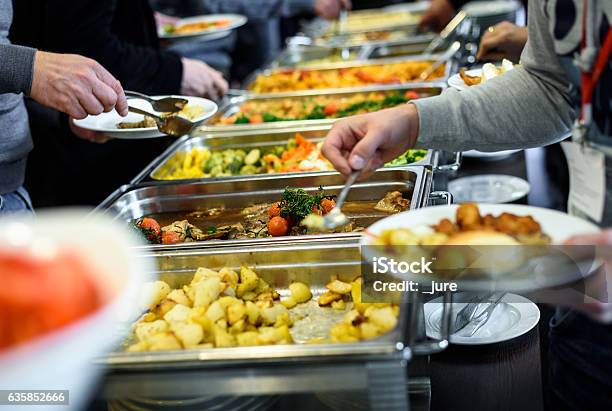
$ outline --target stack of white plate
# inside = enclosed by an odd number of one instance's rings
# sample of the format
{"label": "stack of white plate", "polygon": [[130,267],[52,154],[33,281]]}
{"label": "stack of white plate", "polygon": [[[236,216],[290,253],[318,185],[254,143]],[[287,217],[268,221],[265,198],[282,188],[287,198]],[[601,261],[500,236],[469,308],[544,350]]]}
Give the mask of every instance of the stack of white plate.
{"label": "stack of white plate", "polygon": [[473,18],[475,24],[479,26],[482,33],[489,27],[494,25],[503,21],[509,21],[513,23],[517,21],[517,15],[522,6],[520,2],[513,0],[497,0],[493,1],[474,1],[466,4],[463,9],[467,14],[468,16]]}

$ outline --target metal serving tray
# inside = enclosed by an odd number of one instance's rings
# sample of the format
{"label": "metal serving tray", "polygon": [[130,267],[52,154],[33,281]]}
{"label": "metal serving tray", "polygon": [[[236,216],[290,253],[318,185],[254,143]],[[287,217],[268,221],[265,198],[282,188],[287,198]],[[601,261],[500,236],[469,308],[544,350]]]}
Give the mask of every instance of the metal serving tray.
{"label": "metal serving tray", "polygon": [[[415,346],[422,344],[422,338],[416,336],[414,322],[420,320],[414,313],[417,305],[407,300],[401,303],[398,325],[394,330],[378,338],[354,343],[332,344],[304,344],[202,349],[175,351],[136,353],[125,352],[122,348],[94,362],[104,368],[106,372],[104,392],[106,398],[193,399],[208,404],[199,409],[211,407],[224,396],[269,395],[312,392],[334,392],[356,390],[369,393],[370,410],[407,410],[407,363],[412,357],[411,345]],[[154,252],[142,258],[156,258],[160,268],[157,276],[175,286],[188,283],[197,267],[220,268],[224,266],[237,267],[244,263],[253,268],[282,294],[286,293],[288,285],[294,281],[302,281],[310,285],[315,297],[321,293],[333,274],[348,281],[361,274],[360,247],[355,243],[349,245],[336,242],[314,245],[296,245],[275,247],[273,251],[266,247],[249,247],[211,250],[203,248],[185,251]]]}
{"label": "metal serving tray", "polygon": [[[149,181],[180,181],[176,179],[168,180],[163,177],[171,173],[176,164],[181,161],[179,157],[189,152],[194,148],[207,148],[213,152],[228,149],[241,149],[248,150],[257,148],[262,149],[280,145],[286,146],[289,140],[299,133],[308,139],[316,143],[322,142],[332,125],[305,127],[297,127],[285,129],[263,130],[244,130],[232,133],[207,133],[192,137],[184,137],[174,143],[171,147],[148,166],[131,183],[136,184]],[[419,161],[410,165],[426,165],[435,166],[434,161],[438,153],[428,149],[426,156]],[[244,176],[222,177],[229,180]],[[296,173],[275,173],[276,176]],[[211,180],[210,179],[198,179],[202,181]]]}
{"label": "metal serving tray", "polygon": [[[367,42],[356,45],[349,48],[353,58],[344,61],[371,60],[400,56],[415,55],[422,54],[427,46],[435,37],[435,35],[425,34],[411,37],[403,40],[388,40]],[[312,45],[307,41],[302,41],[295,45],[290,45],[284,50],[270,63],[265,67],[271,69],[292,67],[307,68],[312,68],[325,64],[316,61],[336,56],[341,57],[338,48]],[[435,52],[442,52],[441,48]],[[296,38],[293,42],[299,42]]]}
{"label": "metal serving tray", "polygon": [[[319,66],[314,69],[305,69],[311,71],[322,71],[339,69],[344,68],[351,68],[375,66],[412,61],[436,61],[440,56],[440,54],[431,54],[427,55],[421,55],[373,60],[366,60],[331,63]],[[244,83],[244,87],[248,93],[257,94],[249,90],[259,75],[268,76],[278,70],[264,69],[261,70],[257,70],[248,76]],[[366,91],[382,86],[376,85],[330,89],[305,90],[305,92],[312,92],[326,94],[337,90]],[[449,59],[445,65],[445,72],[443,77],[431,81],[435,82],[444,82],[449,76],[453,68],[452,59]],[[287,96],[294,95],[297,91],[290,92],[258,93],[263,96],[283,95]],[[393,84],[397,86],[410,84],[418,86],[431,83],[418,82],[414,82]]]}
{"label": "metal serving tray", "polygon": [[314,126],[332,125],[337,119],[304,120],[271,122],[258,124],[243,124],[221,125],[208,124],[221,118],[230,116],[238,112],[243,104],[250,101],[262,101],[279,100],[288,98],[300,101],[307,100],[313,97],[322,96],[341,98],[360,93],[379,92],[408,91],[410,90],[428,92],[433,96],[440,94],[448,85],[441,81],[423,83],[408,83],[400,85],[386,85],[370,86],[357,89],[353,88],[299,91],[287,93],[253,94],[247,92],[239,96],[228,97],[221,103],[217,113],[194,133],[197,137],[200,133],[221,132],[233,132],[249,130],[262,130],[294,128],[304,128]]}
{"label": "metal serving tray", "polygon": [[[338,172],[321,172],[317,173],[254,176],[223,180],[172,182],[158,182],[133,186],[114,193],[97,208],[115,214],[116,218],[127,222],[148,215],[169,212],[190,212],[207,210],[213,208],[237,209],[260,203],[271,203],[279,200],[285,187],[300,187],[312,193],[322,186],[329,195],[337,195],[346,182]],[[350,192],[346,202],[379,200],[389,191],[398,190],[408,194],[410,199],[410,209],[422,208],[427,203],[432,181],[430,167],[420,167],[384,168],[377,171],[366,181],[356,183]],[[297,243],[304,242],[311,243],[333,239],[352,241],[358,241],[361,233],[334,233],[328,234],[211,241],[187,243],[175,245],[151,245],[146,248],[155,249],[217,248],[227,246],[243,246],[255,244]],[[369,225],[377,217],[371,216],[356,219],[357,224]]]}
{"label": "metal serving tray", "polygon": [[[411,13],[416,16],[420,16],[427,10],[427,6],[423,2],[399,9],[367,9],[349,12],[351,15],[356,16],[368,14],[375,14],[383,18],[385,14]],[[310,37],[335,37],[335,32],[327,33],[333,22],[320,18],[315,18],[309,23],[303,26],[303,30],[304,34]],[[390,31],[396,29],[404,29],[408,28],[415,32],[418,26],[418,21],[416,20],[413,22],[408,22],[388,24],[383,24],[375,27],[375,31]],[[372,28],[355,28],[346,32],[350,34],[360,33],[374,31]]]}

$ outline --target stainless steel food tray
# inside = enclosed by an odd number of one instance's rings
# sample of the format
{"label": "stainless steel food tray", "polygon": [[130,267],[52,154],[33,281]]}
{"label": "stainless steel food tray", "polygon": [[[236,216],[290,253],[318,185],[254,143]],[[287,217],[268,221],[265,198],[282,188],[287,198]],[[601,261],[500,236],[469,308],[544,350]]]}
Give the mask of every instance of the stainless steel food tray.
{"label": "stainless steel food tray", "polygon": [[[384,14],[411,13],[418,17],[426,11],[427,7],[423,3],[418,3],[399,9],[368,9],[350,12],[355,16],[374,13],[384,18]],[[326,33],[335,22],[320,18],[316,18],[304,25],[302,29],[305,35],[313,38],[322,36],[331,37],[335,37],[335,32]],[[415,32],[419,22],[416,20],[412,22],[407,22],[387,24],[382,24],[374,29],[370,28],[358,28],[346,31],[349,34],[353,34],[371,31],[390,31],[396,29],[409,29]]]}
{"label": "stainless steel food tray", "polygon": [[[257,148],[262,149],[280,145],[286,146],[289,140],[299,133],[308,139],[316,143],[322,142],[332,125],[321,125],[323,126],[299,127],[269,130],[249,129],[231,133],[205,133],[201,135],[192,137],[184,137],[178,140],[167,150],[144,169],[131,183],[136,184],[151,181],[169,181],[163,177],[171,173],[181,155],[189,152],[194,148],[207,148],[212,151],[231,149],[241,149],[248,150]],[[428,149],[426,156],[419,161],[410,165],[425,165],[434,166],[438,153]],[[227,179],[233,179],[244,176],[221,177]],[[275,175],[292,174],[296,173],[276,173]],[[199,181],[211,180],[207,179],[199,179]],[[180,181],[176,179],[171,181]]]}
{"label": "stainless steel food tray", "polygon": [[272,122],[257,124],[214,125],[213,122],[221,118],[230,116],[238,112],[242,105],[250,101],[265,101],[286,99],[307,100],[313,97],[322,96],[341,98],[360,93],[404,91],[415,90],[413,91],[431,92],[432,96],[440,94],[448,85],[442,81],[434,81],[425,83],[408,83],[404,84],[369,86],[356,89],[354,88],[298,91],[289,93],[253,94],[247,92],[243,95],[228,97],[221,103],[217,113],[195,132],[196,137],[202,133],[219,132],[232,132],[250,130],[261,130],[280,129],[328,125],[333,124],[337,119],[305,120]]}
{"label": "stainless steel food tray", "polygon": [[[398,325],[394,330],[376,339],[356,343],[279,345],[139,353],[127,353],[121,348],[105,357],[97,359],[95,363],[106,370],[104,396],[109,399],[142,398],[155,399],[206,398],[212,407],[215,400],[204,396],[267,395],[313,392],[334,392],[346,390],[356,390],[369,393],[370,410],[407,410],[406,386],[407,364],[412,355],[410,345],[422,344],[422,339],[415,336],[413,322],[419,321],[417,316],[412,314],[416,305],[406,300],[401,303]],[[249,247],[212,250],[203,248],[185,251],[154,252],[141,258],[156,258],[160,268],[157,276],[175,286],[189,282],[197,267],[219,268],[225,266],[237,267],[246,263],[282,294],[287,292],[287,286],[293,281],[302,281],[309,284],[315,296],[321,292],[332,274],[349,281],[360,274],[361,266],[359,245],[330,242],[317,245],[276,246],[273,251],[266,247]]]}
{"label": "stainless steel food tray", "polygon": [[[321,71],[345,68],[351,68],[375,66],[412,61],[436,61],[441,55],[439,54],[428,54],[424,55],[406,56],[401,57],[372,60],[367,60],[351,61],[325,64],[313,69],[304,69],[312,71]],[[251,86],[260,75],[267,76],[277,70],[265,69],[255,71],[246,78],[244,84],[244,88],[248,93],[257,94],[265,96],[282,95],[293,95],[297,91],[266,93],[255,93],[249,90]],[[444,82],[455,69],[452,63],[452,59],[446,61],[444,77],[427,82],[420,82],[416,81],[407,83],[399,83],[393,85],[398,86],[410,84],[420,86],[433,82]],[[375,84],[365,86],[328,89],[306,90],[302,92],[330,93],[338,90],[365,91],[382,86],[379,84]]]}
{"label": "stainless steel food tray", "polygon": [[[422,54],[426,47],[435,37],[433,34],[423,34],[400,40],[384,40],[361,43],[348,48],[352,54],[352,58],[346,61],[351,61],[367,59],[371,60],[403,55],[415,55]],[[290,45],[284,50],[272,61],[265,67],[269,69],[288,67],[313,68],[322,64],[315,61],[340,55],[337,47],[322,46],[312,44],[307,38],[303,40],[294,37],[293,41],[296,45]],[[394,50],[393,55],[391,52],[383,53],[386,50]],[[436,52],[441,51],[439,48]]]}
{"label": "stainless steel food tray", "polygon": [[[119,220],[128,221],[155,213],[174,212],[190,212],[222,207],[230,209],[243,208],[253,204],[278,202],[285,187],[297,187],[313,192],[322,186],[329,195],[338,194],[346,181],[338,172],[323,172],[298,174],[253,176],[226,180],[219,180],[184,182],[163,182],[147,183],[130,187],[125,190],[119,190],[104,201],[98,208],[114,215]],[[427,202],[432,182],[430,167],[401,167],[377,170],[367,181],[356,183],[350,191],[347,202],[356,201],[378,200],[391,190],[398,190],[410,194],[410,209],[422,208]],[[153,249],[171,249],[235,247],[257,244],[311,243],[335,239],[358,241],[360,233],[335,233],[327,234],[229,240],[216,240],[175,245],[153,245],[146,247]]]}

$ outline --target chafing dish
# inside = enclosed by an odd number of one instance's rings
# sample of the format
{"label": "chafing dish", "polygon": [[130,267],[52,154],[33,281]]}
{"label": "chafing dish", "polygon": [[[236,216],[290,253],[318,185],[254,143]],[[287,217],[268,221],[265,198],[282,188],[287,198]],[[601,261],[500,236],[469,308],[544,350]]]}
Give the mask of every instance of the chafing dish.
{"label": "chafing dish", "polygon": [[[301,344],[138,353],[123,352],[123,347],[107,356],[96,360],[96,364],[108,370],[104,392],[107,398],[181,398],[197,397],[211,400],[205,396],[266,395],[312,392],[336,392],[346,390],[369,391],[370,408],[376,410],[407,410],[406,385],[406,367],[414,349],[425,354],[439,352],[447,346],[447,341],[425,341],[414,332],[418,327],[420,304],[415,304],[410,294],[406,294],[400,306],[399,322],[394,330],[376,339],[347,344]],[[302,281],[309,284],[315,295],[322,292],[331,275],[350,280],[361,274],[361,259],[358,245],[329,242],[316,245],[293,245],[276,247],[272,253],[268,247],[249,247],[211,250],[202,248],[184,251],[153,252],[142,257],[157,259],[160,268],[158,276],[176,287],[189,282],[197,267],[219,268],[223,266],[238,267],[245,263],[283,294],[292,281]]]}
{"label": "chafing dish", "polygon": [[250,130],[262,130],[294,128],[303,128],[313,126],[331,125],[338,119],[301,120],[293,121],[283,121],[254,124],[234,124],[224,125],[215,123],[221,119],[238,113],[242,105],[251,101],[270,101],[288,99],[296,100],[300,102],[321,96],[339,99],[361,93],[378,92],[405,92],[411,90],[421,93],[427,93],[433,96],[440,94],[447,86],[445,82],[437,81],[436,82],[404,84],[400,85],[371,86],[354,89],[343,89],[311,90],[284,93],[262,94],[251,94],[245,91],[245,94],[226,98],[215,115],[195,133],[196,137],[202,133],[217,132],[232,132]]}
{"label": "chafing dish", "polygon": [[[426,47],[435,37],[434,35],[424,34],[405,39],[395,40],[385,40],[361,43],[350,48],[351,58],[345,61],[386,59],[392,57],[415,55],[423,54]],[[315,68],[329,63],[328,59],[336,59],[331,62],[339,62],[343,61],[337,48],[331,47],[312,45],[308,42],[301,42],[301,44],[287,47],[265,68],[272,69],[284,67]],[[443,46],[435,50],[436,53],[443,51]]]}
{"label": "chafing dish", "polygon": [[[117,219],[127,222],[146,215],[165,213],[176,213],[183,216],[191,212],[208,210],[212,208],[221,208],[232,210],[242,209],[253,204],[278,202],[285,187],[300,187],[312,193],[322,186],[329,195],[337,194],[344,185],[344,178],[337,172],[316,173],[254,176],[223,180],[147,183],[119,190],[104,201],[97,209],[115,214]],[[356,183],[350,191],[347,202],[358,201],[377,201],[390,191],[397,190],[403,192],[410,201],[410,209],[422,208],[427,202],[431,186],[431,169],[427,167],[382,168],[366,181]],[[173,246],[165,245],[148,246],[154,249],[183,248],[194,247],[198,248],[232,246],[242,246],[252,244],[298,243],[303,242],[311,243],[336,238],[349,241],[357,241],[360,233],[333,233],[329,234],[262,238],[227,240],[216,240],[194,243],[185,243]],[[384,217],[383,213],[366,213],[353,219],[358,226],[367,227],[378,219]],[[224,214],[217,218],[228,218]]]}
{"label": "chafing dish", "polygon": [[[324,125],[320,126],[298,127],[283,129],[262,130],[245,128],[240,131],[229,133],[212,132],[190,137],[183,137],[172,145],[169,149],[150,164],[130,184],[138,184],[144,182],[158,180],[170,180],[166,178],[176,166],[182,164],[182,158],[194,148],[207,148],[213,152],[228,149],[243,149],[247,151],[254,148],[264,149],[276,146],[286,146],[289,140],[299,133],[306,138],[316,143],[323,141],[332,125]],[[425,157],[411,165],[427,165],[434,166],[438,153],[429,149]],[[224,178],[233,179],[241,176],[223,177]],[[277,176],[285,173],[276,173]]]}
{"label": "chafing dish", "polygon": [[[421,17],[427,8],[423,2],[398,9],[368,9],[349,12],[348,23],[346,33],[350,34],[383,30],[408,29],[415,33]],[[312,38],[325,37],[336,37],[341,34],[336,26],[337,21],[329,21],[318,17],[302,27],[304,34]]]}
{"label": "chafing dish", "polygon": [[[372,60],[346,61],[326,64],[322,64],[316,68],[307,70],[314,72],[340,69],[347,68],[358,68],[376,66],[414,61],[435,61],[440,58],[440,54],[428,54],[426,55],[420,55]],[[332,93],[339,90],[356,91],[367,91],[381,87],[381,84],[366,85],[351,87],[344,87],[333,89],[302,90],[301,93]],[[245,89],[249,92],[254,83],[259,76],[269,76],[278,70],[264,69],[262,70],[257,70],[247,77],[244,83]],[[441,78],[432,80],[432,82],[443,82],[448,78],[453,68],[452,59],[446,62],[444,74]],[[263,96],[284,95],[294,95],[297,91],[290,91],[286,92],[258,93]],[[414,81],[406,83],[396,83],[389,86],[398,86],[410,84],[418,86],[422,86],[429,83]]]}

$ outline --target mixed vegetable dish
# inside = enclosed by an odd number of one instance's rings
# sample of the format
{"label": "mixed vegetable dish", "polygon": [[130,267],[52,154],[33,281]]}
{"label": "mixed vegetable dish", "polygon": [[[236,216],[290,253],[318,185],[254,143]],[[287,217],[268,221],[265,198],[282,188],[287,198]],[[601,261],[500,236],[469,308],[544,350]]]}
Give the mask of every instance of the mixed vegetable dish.
{"label": "mixed vegetable dish", "polygon": [[[329,69],[297,69],[279,70],[259,75],[249,88],[252,92],[261,93],[267,93],[284,92],[304,90],[355,87],[378,84],[398,84],[417,81],[422,72],[432,65],[433,61],[422,61],[412,60],[393,63]],[[445,64],[439,67],[426,80],[430,80],[443,77],[445,73]]]}
{"label": "mixed vegetable dish", "polygon": [[256,124],[283,121],[291,121],[333,119],[367,113],[397,106],[419,98],[432,96],[430,91],[424,91],[410,90],[406,91],[382,91],[354,94],[346,97],[328,96],[321,95],[297,100],[292,98],[248,101],[241,106],[239,112],[227,117],[219,117],[213,124],[223,125],[234,124]]}
{"label": "mixed vegetable dish", "polygon": [[[324,171],[330,171],[334,169],[329,161],[322,156],[321,149],[322,142],[316,143],[307,139],[299,133],[285,145],[274,146],[266,148],[213,150],[206,148],[194,148],[187,152],[179,152],[164,165],[159,174],[155,174],[155,178],[166,180],[224,177],[242,175]],[[427,154],[427,150],[410,150],[387,165],[389,166],[399,166],[414,163],[424,158]]]}

